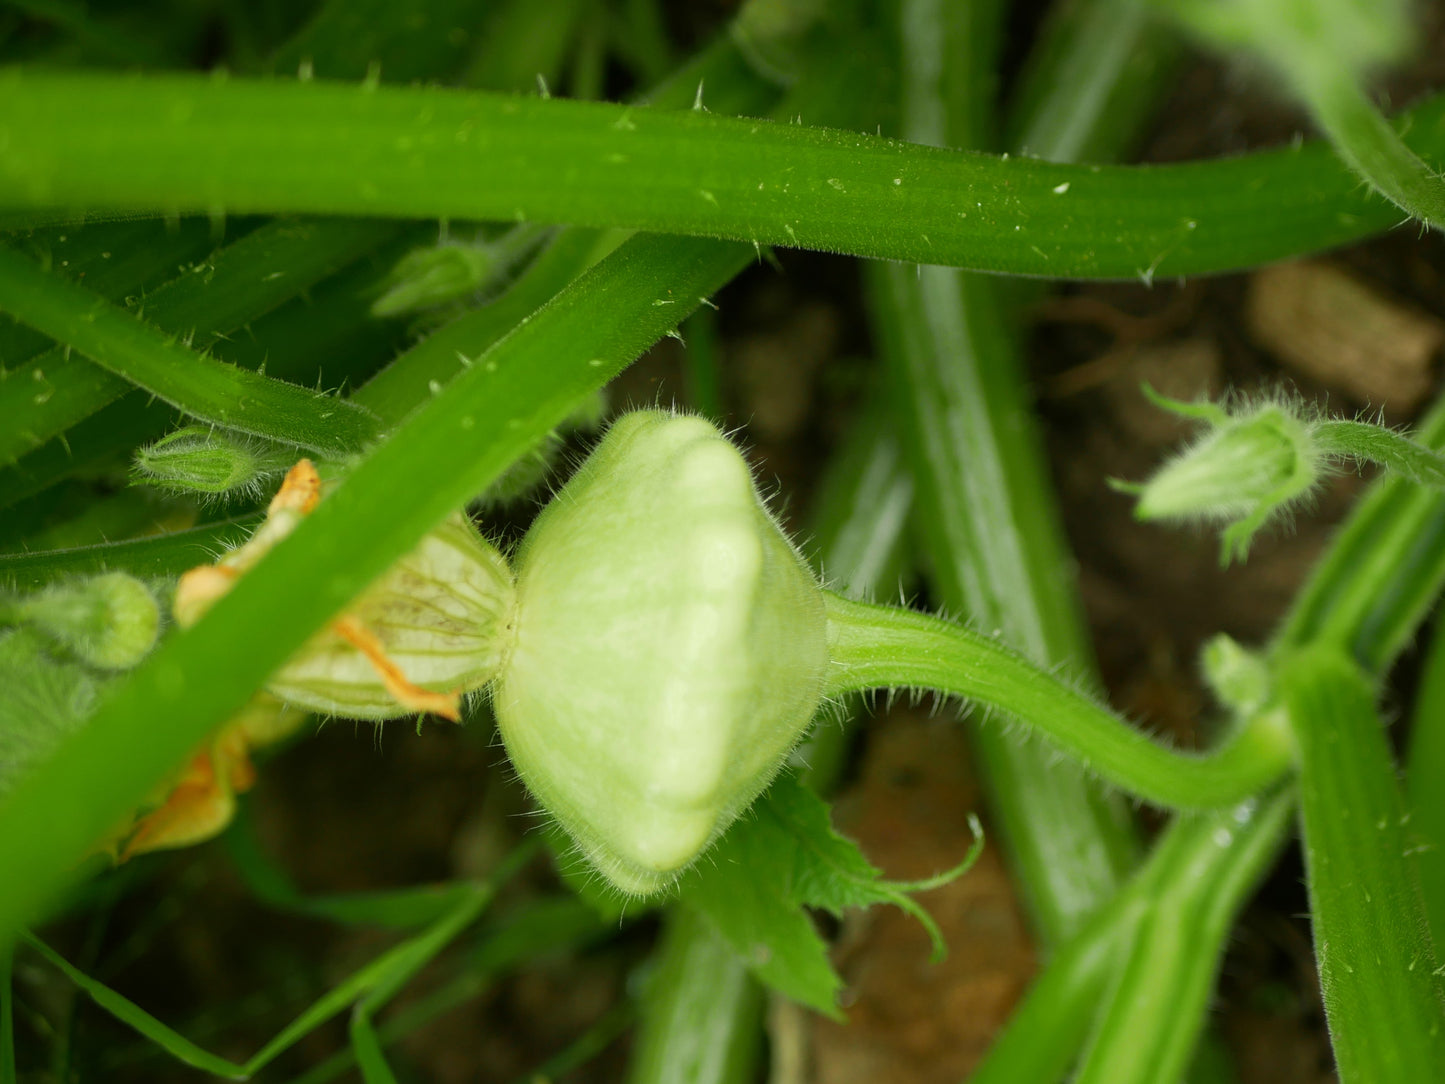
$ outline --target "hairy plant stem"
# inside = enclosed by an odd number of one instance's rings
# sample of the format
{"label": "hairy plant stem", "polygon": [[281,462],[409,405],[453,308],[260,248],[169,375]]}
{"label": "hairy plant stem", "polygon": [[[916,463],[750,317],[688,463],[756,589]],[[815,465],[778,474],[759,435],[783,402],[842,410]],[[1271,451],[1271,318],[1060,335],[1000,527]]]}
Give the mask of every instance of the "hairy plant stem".
{"label": "hairy plant stem", "polygon": [[1212,808],[1246,799],[1283,777],[1291,764],[1293,746],[1286,723],[1277,713],[1264,713],[1250,720],[1210,753],[1173,752],[999,641],[940,619],[902,609],[855,602],[826,592],[832,667],[826,691],[833,696],[878,688],[922,688],[968,699],[1002,710],[1108,782],[1154,804],[1169,808]]}

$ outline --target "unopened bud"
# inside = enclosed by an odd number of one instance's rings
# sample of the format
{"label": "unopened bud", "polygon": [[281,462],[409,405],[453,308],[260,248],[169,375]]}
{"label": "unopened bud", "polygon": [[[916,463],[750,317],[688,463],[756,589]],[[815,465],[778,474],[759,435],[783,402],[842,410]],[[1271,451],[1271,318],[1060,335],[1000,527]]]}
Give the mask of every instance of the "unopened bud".
{"label": "unopened bud", "polygon": [[489,246],[448,243],[437,246],[415,249],[399,260],[387,277],[385,292],[371,304],[371,315],[381,318],[400,316],[430,308],[463,298],[481,289],[495,273],[499,262],[498,255]]}
{"label": "unopened bud", "polygon": [[1231,522],[1224,535],[1223,558],[1226,564],[1233,556],[1246,557],[1251,538],[1268,520],[1310,492],[1321,478],[1325,455],[1313,439],[1313,425],[1279,403],[1264,403],[1233,416],[1212,405],[1182,404],[1152,394],[1155,403],[1182,415],[1206,421],[1210,427],[1202,437],[1163,466],[1143,485],[1120,487],[1138,494],[1136,516],[1141,520],[1190,519]]}
{"label": "unopened bud", "polygon": [[1226,634],[1219,633],[1205,644],[1201,658],[1205,678],[1220,702],[1244,717],[1252,715],[1263,708],[1272,695],[1272,679],[1268,664],[1257,654],[1246,649]]}
{"label": "unopened bud", "polygon": [[56,585],[9,603],[4,609],[17,620],[35,628],[87,665],[106,670],[128,669],[138,664],[155,643],[160,625],[159,605],[144,584],[131,575],[115,572]]}
{"label": "unopened bud", "polygon": [[237,492],[257,492],[264,481],[281,473],[289,466],[289,456],[258,441],[225,431],[215,431],[199,426],[188,426],[171,433],[136,453],[133,466],[136,481],[176,491],[216,495]]}
{"label": "unopened bud", "polygon": [[0,629],[0,797],[6,794],[33,766],[50,756],[66,737],[80,727],[93,706],[104,680],[74,660],[52,656],[42,635],[31,628]]}
{"label": "unopened bud", "polygon": [[518,557],[518,597],[514,648],[492,699],[511,760],[540,803],[564,826],[591,863],[619,890],[639,894],[654,892],[673,880],[762,792],[808,727],[821,699],[828,661],[823,597],[818,583],[765,509],[742,456],[714,426],[702,419],[644,410],[621,418],[532,527]]}

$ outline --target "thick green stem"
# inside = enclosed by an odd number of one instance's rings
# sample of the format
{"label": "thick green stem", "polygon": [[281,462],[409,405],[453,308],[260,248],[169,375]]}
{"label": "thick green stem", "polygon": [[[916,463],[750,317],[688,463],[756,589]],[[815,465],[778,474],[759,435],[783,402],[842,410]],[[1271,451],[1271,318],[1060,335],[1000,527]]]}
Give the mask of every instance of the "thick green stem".
{"label": "thick green stem", "polygon": [[1445,778],[1445,628],[1436,626],[1423,666],[1423,675],[1413,711],[1406,779],[1412,828],[1424,845],[1416,847],[1418,866],[1433,938],[1437,946],[1445,946],[1445,804],[1440,791],[1440,781]]}
{"label": "thick green stem", "polygon": [[752,977],[748,965],[699,913],[683,905],[668,910],[667,931],[644,997],[642,1024],[635,1042],[628,1079],[631,1084],[662,1084],[681,1080],[691,1084],[731,1084],[752,1079],[760,1044],[760,1029],[764,998],[762,989]]}
{"label": "thick green stem", "polygon": [[[1068,573],[1067,560],[1013,336],[1005,323],[994,279],[947,267],[869,264],[870,300],[890,374],[900,436],[917,488],[916,515],[938,604],[1000,634],[1033,660],[1077,673],[1087,670],[1090,652]],[[1026,902],[1045,943],[1057,942],[1117,887],[1118,877],[1135,858],[1124,809],[1073,766],[999,727],[984,726],[972,730],[988,795]],[[904,134],[915,143],[986,147],[990,139],[995,38],[1001,13],[995,4],[941,4],[934,0],[906,0],[901,6]]]}
{"label": "thick green stem", "polygon": [[1181,818],[1170,827],[1145,873],[1129,892],[1138,915],[1131,920],[1121,915],[1119,936],[1125,952],[1076,1077],[1077,1084],[1146,1084],[1180,1080],[1189,1066],[1206,1019],[1229,934],[1247,897],[1271,866],[1289,830],[1294,801],[1292,792],[1243,803],[1234,809]]}
{"label": "thick green stem", "polygon": [[1152,803],[1171,808],[1210,808],[1247,799],[1281,778],[1288,770],[1293,753],[1288,729],[1275,714],[1260,715],[1231,736],[1215,751],[1200,754],[1170,750],[997,640],[933,617],[900,609],[858,603],[827,593],[831,665],[827,692],[835,695],[876,688],[924,688],[976,701],[1009,714],[1108,782]]}
{"label": "thick green stem", "polygon": [[1318,77],[1296,72],[1296,84],[1320,126],[1345,162],[1388,200],[1408,214],[1437,229],[1445,225],[1445,180],[1405,144],[1396,128],[1378,111],[1358,82],[1333,66],[1319,66]]}
{"label": "thick green stem", "polygon": [[1277,666],[1280,689],[1300,746],[1299,790],[1315,946],[1332,1043],[1342,1084],[1387,1084],[1445,1080],[1445,1017],[1442,1013],[1442,985],[1406,826],[1406,809],[1370,682],[1340,648],[1323,644],[1283,653]]}
{"label": "thick green stem", "polygon": [[[689,234],[1050,277],[1152,278],[1239,268],[1342,244],[1393,226],[1398,212],[1358,191],[1355,177],[1319,145],[1191,164],[1142,167],[1073,166],[915,146],[860,133],[624,106],[411,88],[173,76],[108,76],[11,70],[0,75],[1,205],[167,211],[292,212],[559,222]],[[1430,155],[1445,150],[1445,97],[1414,110],[1409,139]]]}
{"label": "thick green stem", "polygon": [[1093,1033],[1082,1071],[1111,1084],[1178,1080],[1202,1025],[1225,940],[1248,893],[1269,867],[1288,830],[1293,796],[1285,792],[1262,800],[1252,799],[1231,809],[1177,817],[1156,842],[1143,868],[1049,960],[969,1084],[1053,1084],[1065,1075],[1092,1025]]}

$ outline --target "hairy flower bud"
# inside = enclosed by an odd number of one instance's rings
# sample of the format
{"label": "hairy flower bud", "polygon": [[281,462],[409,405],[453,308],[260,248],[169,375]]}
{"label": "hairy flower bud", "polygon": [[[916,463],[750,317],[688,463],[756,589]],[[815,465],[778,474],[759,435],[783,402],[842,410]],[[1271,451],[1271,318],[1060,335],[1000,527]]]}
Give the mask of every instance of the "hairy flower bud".
{"label": "hairy flower bud", "polygon": [[763,790],[807,728],[821,700],[828,659],[822,589],[762,505],[743,457],[714,426],[702,419],[644,410],[621,418],[531,529],[518,556],[518,597],[514,648],[493,695],[498,724],[512,761],[538,800],[567,829],[589,861],[621,891],[642,894],[662,888],[699,855]]}
{"label": "hairy flower bud", "polygon": [[1248,716],[1261,710],[1271,698],[1273,681],[1269,666],[1259,655],[1246,649],[1227,634],[1219,633],[1205,644],[1201,654],[1201,660],[1205,678],[1219,700],[1242,716]]}
{"label": "hairy flower bud", "polygon": [[371,304],[371,315],[382,318],[404,315],[459,299],[481,288],[497,270],[500,255],[487,246],[449,243],[415,249],[399,260],[388,276],[385,292]]}
{"label": "hairy flower bud", "polygon": [[200,426],[187,426],[171,433],[136,453],[133,465],[135,481],[175,491],[215,495],[257,492],[263,482],[284,472],[290,464],[287,455],[255,439],[224,431],[216,431]]}
{"label": "hairy flower bud", "polygon": [[1222,560],[1227,564],[1232,557],[1245,558],[1253,535],[1271,518],[1308,494],[1323,475],[1325,454],[1315,438],[1316,421],[1304,418],[1292,403],[1270,402],[1247,407],[1233,414],[1211,403],[1184,404],[1145,390],[1156,404],[1179,415],[1207,422],[1208,428],[1199,439],[1165,464],[1141,486],[1119,486],[1138,495],[1136,515],[1140,520],[1193,519],[1231,522],[1223,537]]}
{"label": "hairy flower bud", "polygon": [[156,642],[161,616],[157,602],[143,583],[129,574],[114,572],[56,585],[6,604],[4,610],[15,619],[37,629],[85,664],[104,670],[128,669],[138,664]]}

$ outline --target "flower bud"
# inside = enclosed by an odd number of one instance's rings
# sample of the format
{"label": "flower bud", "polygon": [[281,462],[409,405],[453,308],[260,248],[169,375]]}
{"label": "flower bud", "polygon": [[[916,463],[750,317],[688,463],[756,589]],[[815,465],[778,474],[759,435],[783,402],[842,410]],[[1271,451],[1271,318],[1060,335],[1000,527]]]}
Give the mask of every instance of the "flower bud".
{"label": "flower bud", "polygon": [[45,634],[85,664],[104,670],[128,669],[138,664],[156,642],[160,623],[160,608],[146,586],[133,576],[116,571],[73,582],[59,584],[12,603],[6,608],[18,619]]}
{"label": "flower bud", "polygon": [[69,735],[78,730],[93,707],[106,679],[70,658],[53,657],[43,636],[31,628],[0,629],[0,724],[0,798],[7,794],[26,773],[53,753]]}
{"label": "flower bud", "polygon": [[1246,556],[1251,538],[1270,518],[1309,493],[1321,478],[1324,455],[1314,438],[1312,424],[1281,403],[1269,402],[1232,415],[1210,404],[1179,404],[1153,394],[1155,403],[1182,415],[1206,421],[1210,427],[1200,439],[1162,467],[1143,485],[1121,487],[1138,494],[1136,517],[1142,520],[1191,518],[1232,522],[1223,539],[1223,561]]}
{"label": "flower bud", "polygon": [[807,728],[820,702],[828,660],[823,597],[815,579],[762,505],[743,457],[714,426],[702,419],[646,410],[622,417],[532,526],[519,555],[514,648],[493,695],[495,711],[511,759],[538,800],[568,831],[588,859],[617,889],[642,895],[663,887],[691,862],[761,793]]}
{"label": "flower bud", "polygon": [[383,318],[400,316],[441,305],[464,297],[478,290],[490,280],[505,260],[488,246],[447,243],[413,250],[399,260],[388,275],[385,292],[371,304],[372,316]]}
{"label": "flower bud", "polygon": [[1273,681],[1268,664],[1257,654],[1246,649],[1227,634],[1219,633],[1205,644],[1201,656],[1204,675],[1210,687],[1221,702],[1243,717],[1247,717],[1261,710],[1272,697]]}
{"label": "flower bud", "polygon": [[215,431],[199,426],[187,426],[171,433],[136,453],[133,465],[135,481],[177,491],[217,495],[239,492],[256,492],[263,480],[281,473],[290,465],[286,456],[258,441],[224,431]]}

